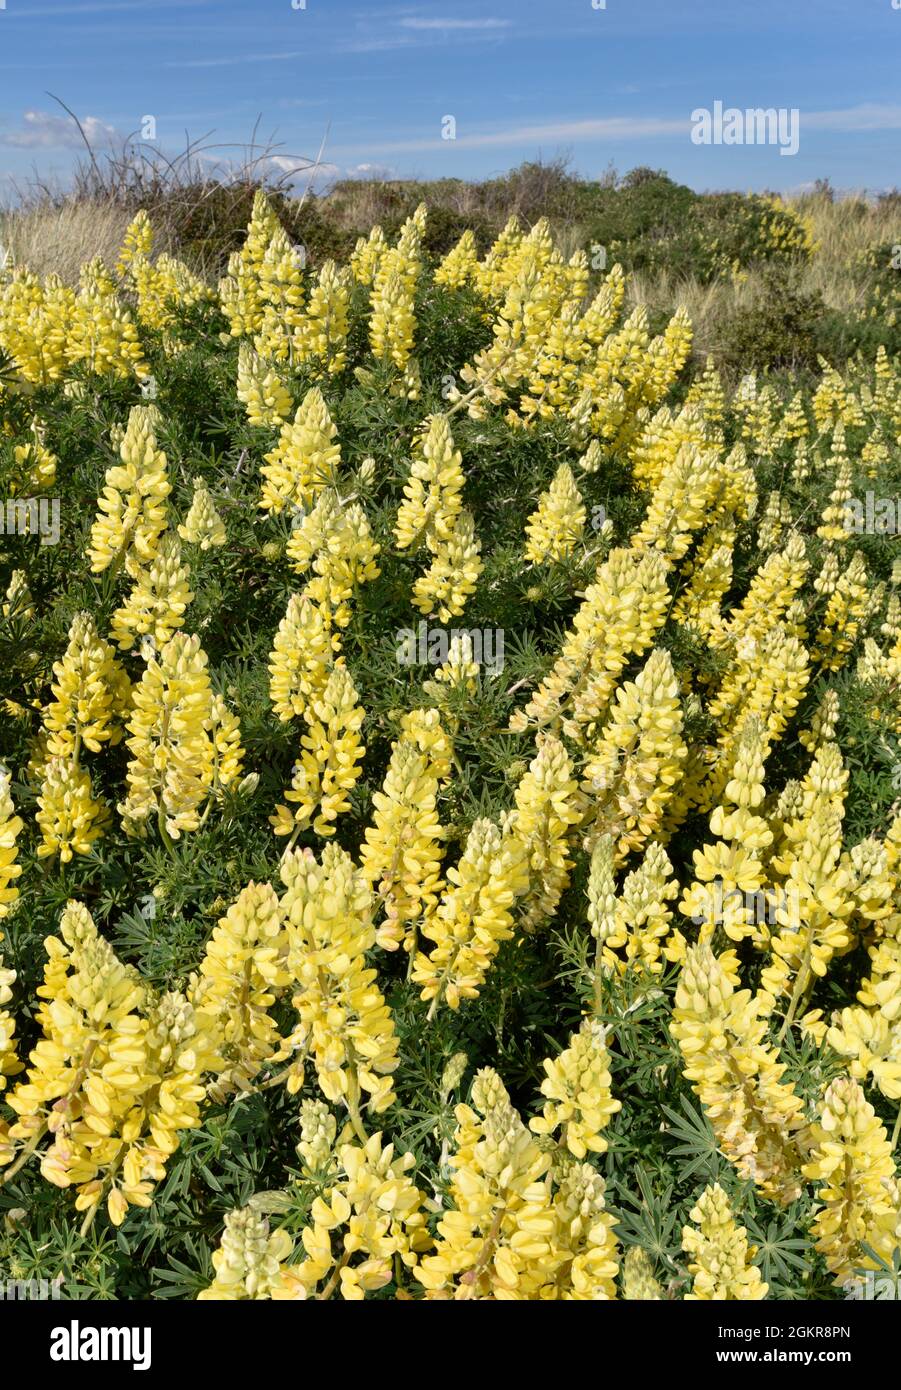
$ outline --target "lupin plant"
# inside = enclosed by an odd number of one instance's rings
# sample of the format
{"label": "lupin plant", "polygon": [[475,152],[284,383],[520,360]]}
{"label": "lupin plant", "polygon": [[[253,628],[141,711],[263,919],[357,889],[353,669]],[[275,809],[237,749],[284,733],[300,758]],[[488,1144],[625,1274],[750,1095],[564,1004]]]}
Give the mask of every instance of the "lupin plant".
{"label": "lupin plant", "polygon": [[[588,246],[559,246],[547,218],[463,231],[409,204],[342,258],[336,242],[300,247],[293,201],[261,193],[218,287],[154,245],[150,217],[134,217],[113,270],[94,259],[72,281],[0,265],[0,469],[9,480],[0,590],[0,1179],[5,1195],[0,1254],[13,1270],[77,1253],[92,1296],[156,1297],[162,1288],[205,1300],[586,1301],[833,1299],[901,1260],[901,814],[901,571],[888,534],[857,529],[860,495],[897,488],[901,375],[891,344],[803,376],[691,356],[692,328],[684,307],[657,319],[628,278],[629,246],[601,273]],[[801,210],[755,200],[762,246],[802,260],[815,255]],[[704,252],[736,284],[746,269],[709,245]],[[39,507],[61,499],[58,537]]]}

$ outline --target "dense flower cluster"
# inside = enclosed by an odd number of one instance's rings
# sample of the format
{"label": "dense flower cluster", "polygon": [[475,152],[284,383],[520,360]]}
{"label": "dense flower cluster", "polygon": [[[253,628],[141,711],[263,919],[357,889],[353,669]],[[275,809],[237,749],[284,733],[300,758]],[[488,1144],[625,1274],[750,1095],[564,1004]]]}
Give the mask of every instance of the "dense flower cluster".
{"label": "dense flower cluster", "polygon": [[[155,247],[149,217],[134,217],[114,271],[91,261],[75,287],[19,269],[0,271],[0,437],[17,498],[76,480],[86,507],[70,594],[47,558],[4,576],[1,637],[15,674],[0,703],[0,909],[7,963],[0,957],[0,1182],[30,1179],[29,1161],[90,1222],[104,1208],[122,1240],[170,1184],[192,1192],[278,1087],[279,1114],[298,1117],[283,1189],[247,1165],[201,1299],[749,1300],[766,1298],[780,1270],[754,1247],[766,1206],[793,1225],[820,1288],[900,1258],[901,1192],[894,1153],[901,1086],[901,820],[897,806],[901,704],[901,567],[855,539],[849,518],[862,485],[893,468],[901,441],[901,375],[885,349],[790,393],[750,372],[733,389],[711,360],[676,392],[693,336],[684,308],[653,332],[646,307],[628,308],[621,266],[593,282],[585,250],[563,257],[544,217],[527,231],[513,217],[484,255],[470,230],[434,265],[423,204],[389,237],[376,226],[344,265],[309,266],[263,192],[217,290]],[[647,1111],[678,1094],[707,1164],[666,1187],[634,1155],[671,1144],[674,1109]],[[761,200],[763,240],[782,256],[810,254],[809,228],[778,200]],[[540,631],[507,631],[510,680],[479,645],[491,624],[541,605]],[[210,358],[215,415],[183,426],[198,344]],[[436,386],[434,338],[456,312],[468,346]],[[50,923],[33,1003],[32,902]],[[657,1222],[629,1214],[631,1166]],[[204,1125],[211,1142],[181,1150],[183,1135]],[[131,882],[154,890],[135,910]],[[264,1162],[285,1157],[280,1132]],[[96,414],[89,459],[78,452]]]}

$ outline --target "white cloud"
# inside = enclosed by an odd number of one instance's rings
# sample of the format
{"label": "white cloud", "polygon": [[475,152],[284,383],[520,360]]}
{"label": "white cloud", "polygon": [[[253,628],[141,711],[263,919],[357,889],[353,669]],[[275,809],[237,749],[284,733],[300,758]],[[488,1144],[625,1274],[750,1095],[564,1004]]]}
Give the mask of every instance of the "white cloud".
{"label": "white cloud", "polygon": [[439,138],[401,141],[380,144],[376,147],[384,152],[421,151],[433,149],[499,147],[550,141],[563,141],[632,139],[688,133],[691,129],[688,116],[681,119],[670,119],[646,117],[615,117],[574,121],[562,121],[536,125],[513,127],[497,131],[458,135],[455,141],[449,142]]}
{"label": "white cloud", "polygon": [[307,52],[282,50],[277,52],[242,54],[222,57],[178,60],[169,60],[164,65],[169,68],[197,69],[233,66],[257,62],[271,62],[301,59],[309,56]]}
{"label": "white cloud", "polygon": [[354,53],[369,53],[423,47],[413,37],[397,35],[392,37],[344,40],[337,45],[336,51]]}
{"label": "white cloud", "polygon": [[80,15],[126,13],[169,8],[202,7],[211,4],[214,0],[84,0],[84,3],[73,3],[42,5],[30,5],[27,10],[9,10],[4,16],[4,22],[11,20],[54,18],[67,18]]}
{"label": "white cloud", "polygon": [[[23,117],[23,128],[16,130],[0,130],[0,146],[25,149],[65,149],[83,148],[84,141],[75,122],[69,117],[56,115],[37,110],[27,110]],[[101,147],[121,142],[122,137],[115,127],[97,117],[87,116],[79,118],[85,135],[92,147]]]}
{"label": "white cloud", "polygon": [[308,187],[317,194],[327,193],[336,182],[343,180],[367,180],[382,181],[398,178],[397,171],[387,165],[368,162],[346,165],[323,161],[315,167],[308,167],[288,157],[272,156],[260,166],[282,174],[292,175],[295,187],[304,188]]}
{"label": "white cloud", "polygon": [[339,176],[350,179],[373,180],[385,181],[397,178],[397,171],[388,165],[364,162],[356,165],[350,166],[339,172]]}
{"label": "white cloud", "polygon": [[505,29],[511,26],[511,20],[487,17],[478,19],[450,18],[437,18],[433,19],[419,18],[405,18],[400,21],[400,27],[417,30],[456,30],[477,31]]}
{"label": "white cloud", "polygon": [[[678,118],[617,116],[573,121],[564,120],[470,133],[458,126],[460,132],[455,141],[449,142],[436,137],[380,143],[369,148],[374,152],[394,153],[447,149],[533,146],[549,142],[624,141],[688,135],[691,128],[690,115]],[[801,133],[818,131],[848,134],[901,129],[901,105],[864,104],[847,109],[813,112],[800,110]]]}
{"label": "white cloud", "polygon": [[901,128],[901,105],[865,103],[858,106],[841,110],[832,110],[808,113],[801,109],[800,117],[802,133],[805,128],[852,133],[862,131],[895,130]]}

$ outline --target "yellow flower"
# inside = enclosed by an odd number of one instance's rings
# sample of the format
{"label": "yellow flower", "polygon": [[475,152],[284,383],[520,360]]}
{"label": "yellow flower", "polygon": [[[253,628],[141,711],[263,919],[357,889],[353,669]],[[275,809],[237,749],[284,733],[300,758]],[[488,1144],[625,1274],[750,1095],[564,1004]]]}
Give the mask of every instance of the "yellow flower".
{"label": "yellow flower", "polygon": [[153,245],[153,230],[147,213],[142,208],[136,215],[127,228],[116,265],[116,274],[124,280],[136,257],[150,257]]}
{"label": "yellow flower", "polygon": [[421,998],[432,1001],[431,1015],[442,1001],[455,1010],[462,999],[475,998],[501,942],[512,936],[512,910],[514,902],[528,887],[528,871],[523,846],[514,833],[504,834],[494,822],[484,818],[474,821],[460,862],[446,872],[449,884],[437,908],[423,926],[421,934],[435,944],[428,956],[422,950],[416,955],[411,980],[422,986]]}
{"label": "yellow flower", "polygon": [[340,462],[340,447],[336,442],[337,432],[319,388],[314,386],[307,393],[295,414],[293,422],[283,424],[276,448],[265,455],[265,461],[261,469],[262,485],[260,503],[261,509],[277,514],[292,505],[307,509],[324,487],[335,483]]}
{"label": "yellow flower", "polygon": [[[669,601],[665,564],[659,553],[644,554],[617,548],[600,565],[594,582],[589,585],[553,668],[528,704],[511,718],[510,728],[521,732],[531,723],[546,725],[562,720],[564,731],[579,742],[592,735],[602,719],[627,659],[650,646],[657,628],[663,623]],[[563,719],[564,709],[570,717]]]}
{"label": "yellow flower", "polygon": [[429,1298],[504,1301],[535,1300],[594,1301],[616,1297],[617,1252],[613,1217],[606,1211],[604,1181],[592,1167],[570,1161],[552,1167],[552,1157],[528,1132],[495,1071],[484,1069],[477,1074],[472,1089],[472,1104],[456,1107],[455,1151],[449,1160],[453,1173],[447,1210],[439,1222],[435,1252],[423,1257],[417,1275]]}
{"label": "yellow flower", "polygon": [[685,1295],[687,1301],[707,1300],[740,1301],[765,1299],[769,1286],[763,1282],[758,1269],[750,1262],[757,1249],[748,1245],[747,1232],[734,1220],[727,1195],[717,1182],[706,1189],[689,1215],[694,1226],[683,1227],[683,1247],[690,1256],[689,1271],[694,1276],[692,1292]]}
{"label": "yellow flower", "polygon": [[310,850],[286,851],[280,873],[287,890],[282,900],[287,936],[286,966],[291,978],[297,1023],[283,1042],[279,1056],[291,1058],[288,1091],[293,1094],[303,1086],[305,1061],[311,1056],[323,1095],[331,1102],[345,1104],[358,1135],[362,1132],[360,1109],[365,1095],[365,1107],[379,1114],[395,1102],[392,1075],[399,1064],[398,1043],[390,1010],[375,982],[377,973],[365,965],[365,954],[375,942],[372,896],[368,884],[344,851],[334,844],[324,848],[320,865]]}
{"label": "yellow flower", "polygon": [[250,1206],[227,1213],[220,1246],[211,1256],[216,1277],[213,1282],[197,1295],[198,1301],[270,1300],[282,1283],[284,1262],[292,1252],[292,1240],[284,1228],[271,1233],[268,1220]]}
{"label": "yellow flower", "polygon": [[213,745],[206,728],[212,706],[206,656],[197,637],[178,633],[155,655],[148,655],[146,670],[133,691],[133,710],[129,719],[126,745],[131,755],[127,770],[127,797],[119,808],[127,834],[142,834],[150,817],[155,815],[161,828],[172,837],[198,829],[200,808],[210,793],[213,777]]}
{"label": "yellow flower", "polygon": [[348,326],[348,311],[351,277],[349,269],[339,269],[332,260],[326,260],[321,267],[316,285],[312,288],[306,313],[301,322],[298,333],[297,360],[301,362],[311,361],[316,364],[320,374],[324,371],[332,376],[339,375],[345,369]]}
{"label": "yellow flower", "polygon": [[270,677],[269,694],[274,711],[282,722],[287,722],[295,715],[303,715],[309,704],[326,686],[334,659],[329,629],[317,604],[303,595],[293,594],[275,636],[268,667]]}
{"label": "yellow flower", "polygon": [[293,529],[285,552],[297,573],[304,574],[312,569],[313,573],[305,591],[310,598],[330,612],[335,626],[347,627],[353,614],[349,602],[359,586],[378,577],[380,571],[376,561],[380,548],[372,539],[367,517],[359,503],[345,504],[334,489],[326,487],[318,496],[312,510],[302,515],[299,526]]}
{"label": "yellow flower", "polygon": [[800,1170],[806,1139],[801,1100],[782,1079],[785,1069],[774,1049],[766,1043],[765,1002],[746,990],[735,992],[734,956],[715,957],[708,944],[689,947],[679,978],[670,1028],[683,1054],[684,1073],[702,1102],[723,1154],[735,1165],[741,1177],[755,1181],[763,1194],[786,1205],[801,1193]]}
{"label": "yellow flower", "polygon": [[367,286],[371,285],[387,245],[381,225],[374,225],[368,238],[360,237],[350,258],[350,268],[354,279],[357,283]]}
{"label": "yellow flower", "polygon": [[129,705],[131,688],[127,675],[114,657],[112,647],[100,637],[90,613],[80,612],[73,618],[69,631],[69,641],[62,660],[54,663],[53,701],[46,707],[43,726],[49,733],[48,752],[56,756],[77,758],[82,747],[96,753],[105,744],[116,745],[122,738],[121,718]]}
{"label": "yellow flower", "polygon": [[247,343],[242,343],[239,352],[236,390],[237,398],[244,404],[248,420],[252,425],[263,426],[282,425],[289,418],[292,402],[285,380],[273,364],[262,357]]}
{"label": "yellow flower", "polygon": [[621,1298],[630,1301],[661,1301],[664,1296],[663,1290],[655,1275],[653,1263],[644,1250],[638,1246],[633,1246],[628,1249],[622,1264],[621,1283]]}
{"label": "yellow flower", "polygon": [[410,476],[404,487],[404,499],[399,508],[395,530],[397,549],[416,549],[426,542],[449,541],[454,536],[458,518],[462,509],[462,491],[464,484],[460,451],[455,448],[447,416],[436,414],[429,417],[414,447]]}
{"label": "yellow flower", "polygon": [[611,832],[616,836],[619,857],[642,846],[659,828],[664,810],[680,778],[687,749],[681,737],[682,719],[677,682],[669,653],[660,647],[652,653],[635,682],[627,681],[617,690],[615,703],[595,750],[586,762],[583,789],[592,800],[588,815],[589,835]]}
{"label": "yellow flower", "polygon": [[435,613],[441,622],[447,622],[463,613],[467,600],[476,590],[478,580],[484,567],[481,557],[481,543],[475,532],[474,518],[468,510],[464,510],[456,517],[454,529],[449,538],[430,541],[428,546],[434,557],[428,571],[415,582],[412,595],[413,602],[420,612],[429,615]]}
{"label": "yellow flower", "polygon": [[395,1156],[393,1144],[382,1145],[380,1132],[360,1143],[339,1145],[328,1188],[311,1203],[311,1223],[301,1234],[306,1258],[283,1269],[282,1288],[272,1294],[276,1300],[314,1298],[317,1286],[336,1287],[344,1300],[359,1301],[389,1283],[396,1266],[416,1273],[418,1253],[430,1246],[423,1208],[423,1195],[407,1175],[415,1162],[412,1152]]}
{"label": "yellow flower", "polygon": [[121,464],[107,469],[104,488],[98,502],[98,515],[92,527],[89,551],[92,572],[99,573],[124,557],[130,574],[135,575],[139,566],[153,560],[159,538],[166,526],[166,500],[171,490],[167,474],[166,456],[157,446],[155,430],[159,422],[159,414],[155,407],[134,406],[130,413],[128,423],[119,447]]}
{"label": "yellow flower", "polygon": [[377,943],[389,951],[403,945],[406,950],[414,949],[418,927],[432,915],[443,886],[441,878],[442,841],[445,834],[436,809],[439,784],[438,768],[426,749],[419,748],[410,736],[401,737],[394,743],[382,789],[373,793],[373,825],[365,830],[360,855],[361,872],[376,891],[385,916],[376,933]]}
{"label": "yellow flower", "polygon": [[191,504],[184,522],[178,526],[179,536],[188,543],[199,545],[200,549],[205,551],[212,547],[220,547],[226,543],[227,535],[224,525],[203,479],[196,476],[194,480],[194,491]]}
{"label": "yellow flower", "polygon": [[317,834],[327,836],[335,833],[335,820],[350,808],[349,794],[359,778],[362,769],[358,766],[366,751],[359,736],[365,713],[357,703],[357,693],[346,666],[335,666],[321,694],[314,695],[303,712],[309,731],[301,737],[302,752],[294,767],[290,789],[285,794],[285,799],[291,806],[279,804],[270,820],[277,835],[296,834],[310,824]]}
{"label": "yellow flower", "polygon": [[247,1090],[260,1070],[275,1056],[280,1039],[277,1025],[269,1011],[289,978],[283,965],[285,948],[282,907],[270,884],[251,883],[247,885],[217,924],[208,942],[198,975],[192,977],[190,997],[199,1025],[216,1057],[214,1068],[216,1075],[208,1090],[212,1100],[221,1101],[233,1092]]}
{"label": "yellow flower", "polygon": [[817,1249],[839,1282],[861,1269],[877,1267],[861,1247],[865,1243],[890,1264],[901,1239],[901,1219],[891,1146],[870,1104],[866,1101],[858,1082],[848,1077],[839,1077],[825,1090],[817,1121],[812,1128],[810,1161],[803,1170],[806,1177],[821,1184],[818,1193],[820,1201],[811,1227]]}
{"label": "yellow flower", "polygon": [[21,876],[22,866],[17,863],[16,841],[23,827],[23,821],[16,815],[11,793],[11,779],[8,770],[0,763],[0,920],[9,914],[19,895],[19,890],[14,885],[15,880]]}
{"label": "yellow flower", "polygon": [[101,835],[109,817],[109,812],[103,804],[93,798],[90,775],[71,759],[54,755],[45,763],[37,805],[36,821],[42,835],[42,841],[37,850],[38,858],[44,858],[59,855],[63,864],[69,863],[75,854],[88,855],[94,841]]}
{"label": "yellow flower", "polygon": [[524,555],[527,561],[538,564],[548,561],[558,561],[570,555],[583,536],[586,516],[585,508],[569,465],[561,463],[548,490],[541,494],[537,509],[530,517],[526,525],[527,542]]}
{"label": "yellow flower", "polygon": [[541,1092],[547,1098],[542,1115],[529,1121],[531,1130],[540,1135],[551,1135],[560,1130],[559,1142],[577,1159],[584,1159],[588,1153],[605,1153],[608,1145],[601,1132],[612,1115],[621,1109],[621,1102],[612,1098],[610,1090],[609,1059],[606,1044],[606,1030],[598,1021],[586,1019],[578,1032],[571,1037],[569,1045],[556,1059],[544,1060],[546,1078],[542,1081]]}
{"label": "yellow flower", "polygon": [[470,229],[466,229],[455,245],[442,259],[433,276],[433,283],[456,289],[474,281],[478,272],[478,258],[474,234]]}
{"label": "yellow flower", "polygon": [[547,734],[539,733],[536,739],[537,752],[526,773],[518,783],[515,794],[515,812],[511,820],[511,826],[526,853],[531,885],[520,921],[527,928],[538,926],[553,916],[563,892],[568,885],[571,862],[567,855],[567,841],[572,827],[580,823],[582,812],[578,800],[578,788],[565,747],[560,741]]}
{"label": "yellow flower", "polygon": [[147,567],[138,570],[133,587],[123,603],[112,615],[111,632],[121,652],[131,650],[140,636],[149,638],[157,650],[161,649],[184,623],[184,613],[195,595],[189,586],[190,570],[182,558],[179,536],[171,530],[160,537],[155,555]]}

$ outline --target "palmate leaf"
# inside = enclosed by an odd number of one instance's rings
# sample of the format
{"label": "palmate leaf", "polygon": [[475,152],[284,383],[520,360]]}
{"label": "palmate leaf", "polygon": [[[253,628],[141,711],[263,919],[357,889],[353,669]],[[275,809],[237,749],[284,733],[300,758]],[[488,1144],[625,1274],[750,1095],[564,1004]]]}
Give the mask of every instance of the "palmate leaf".
{"label": "palmate leaf", "polygon": [[779,1289],[778,1297],[790,1296],[784,1291],[784,1285],[797,1290],[804,1272],[811,1265],[811,1242],[796,1232],[803,1227],[801,1218],[803,1214],[795,1205],[781,1217],[773,1217],[765,1224],[757,1220],[752,1211],[756,1203],[752,1192],[747,1203],[741,1205],[743,1223],[753,1244],[758,1247],[754,1262],[760,1267],[762,1277],[770,1286],[771,1295]]}
{"label": "palmate leaf", "polygon": [[663,1262],[676,1270],[681,1246],[681,1223],[678,1216],[678,1207],[673,1202],[673,1186],[669,1183],[657,1192],[651,1173],[645,1168],[637,1167],[617,1186],[622,1205],[614,1207],[618,1224],[618,1237],[627,1246],[640,1245],[655,1263]]}
{"label": "palmate leaf", "polygon": [[724,1167],[713,1131],[703,1112],[696,1109],[685,1095],[680,1098],[681,1113],[663,1104],[662,1109],[669,1123],[669,1136],[676,1141],[671,1151],[674,1157],[684,1159],[680,1167],[682,1179],[686,1179],[697,1173],[710,1182],[715,1181]]}
{"label": "palmate leaf", "polygon": [[152,1271],[154,1283],[154,1297],[162,1298],[196,1299],[197,1294],[211,1282],[214,1277],[210,1251],[203,1242],[188,1235],[184,1243],[193,1261],[190,1265],[170,1254],[167,1268],[157,1268]]}

